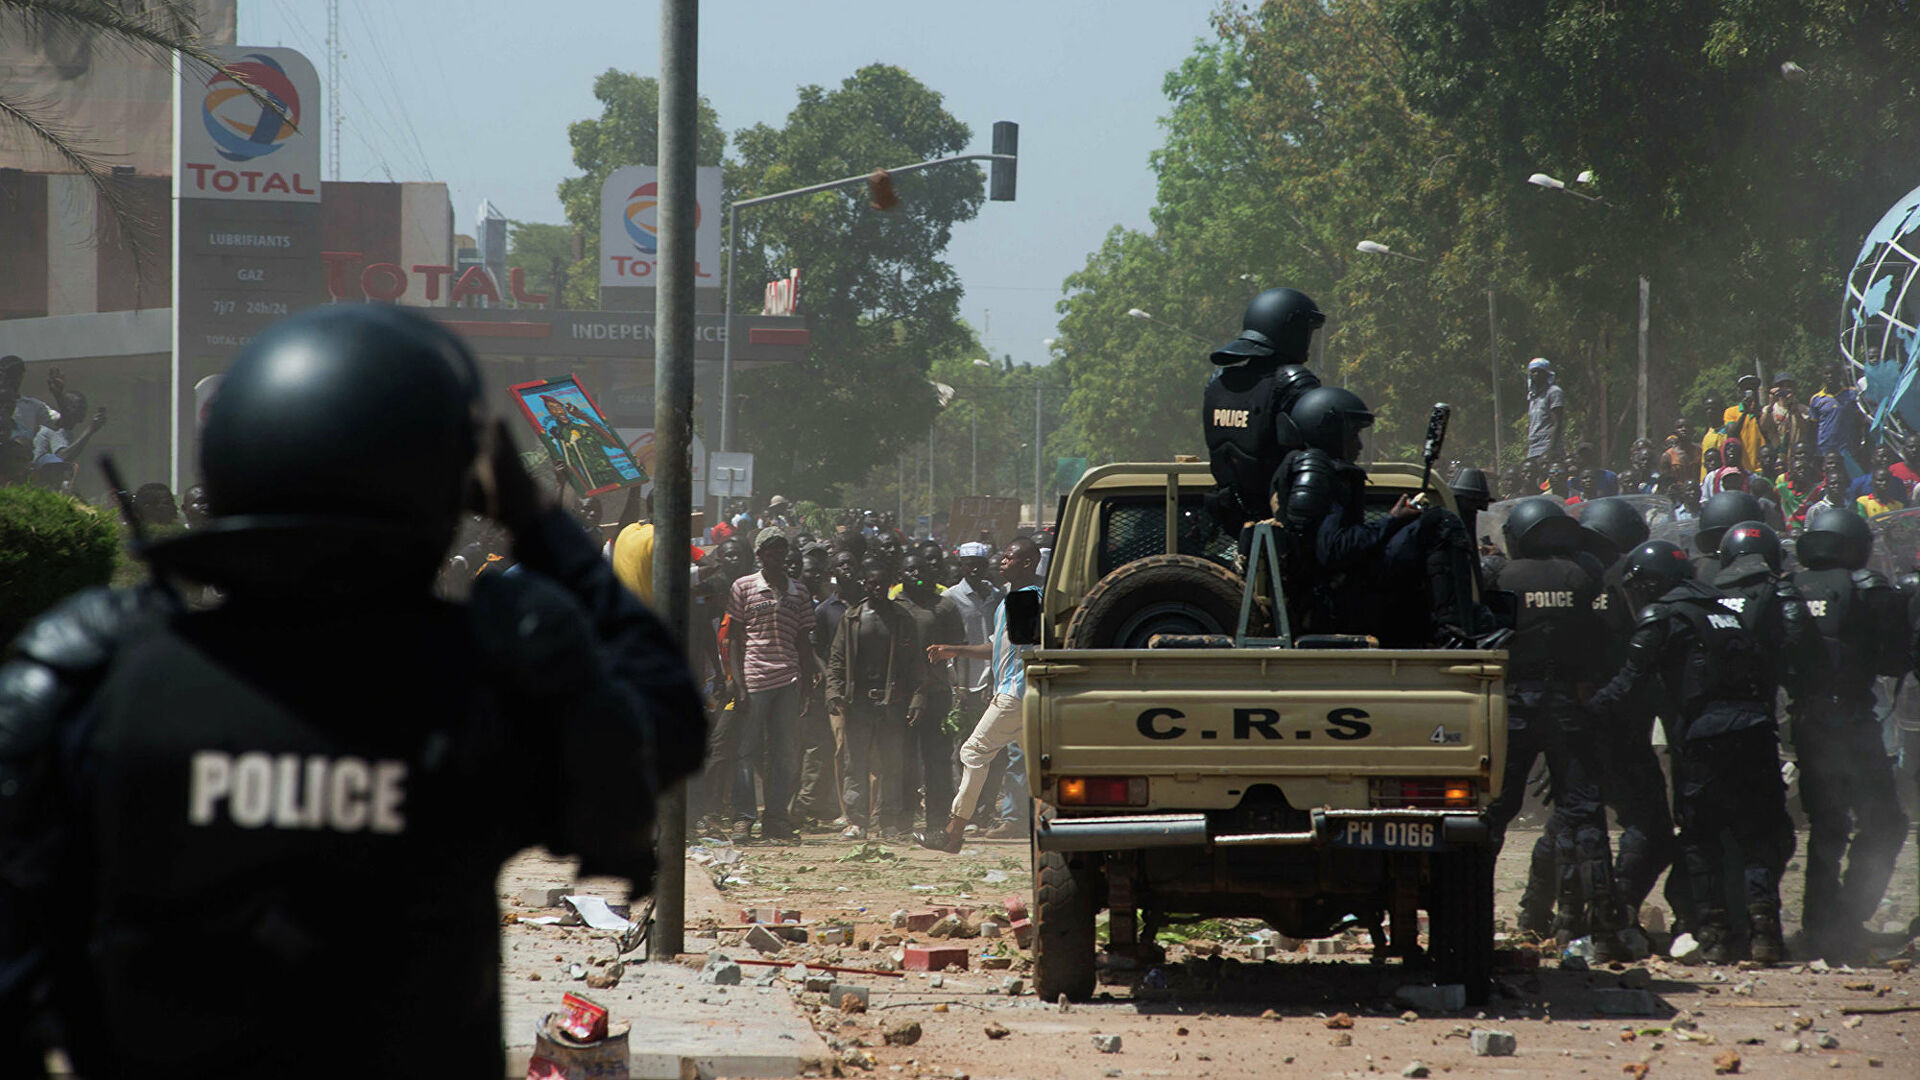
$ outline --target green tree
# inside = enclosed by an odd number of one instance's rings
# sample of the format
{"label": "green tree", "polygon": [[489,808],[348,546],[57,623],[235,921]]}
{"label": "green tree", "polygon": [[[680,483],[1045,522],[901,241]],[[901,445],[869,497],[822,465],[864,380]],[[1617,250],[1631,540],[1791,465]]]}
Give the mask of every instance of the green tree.
{"label": "green tree", "polygon": [[[812,338],[806,362],[737,373],[737,449],[752,450],[767,489],[832,503],[843,486],[895,462],[898,454],[924,439],[938,405],[927,374],[936,357],[959,357],[977,346],[957,314],[961,285],[942,256],[956,223],[974,217],[984,197],[984,174],[969,164],[905,175],[894,181],[902,204],[890,213],[874,211],[864,190],[838,190],[761,206],[740,215],[736,310],[756,310],[762,283],[794,266],[802,269],[801,306],[811,320]],[[834,89],[806,85],[782,128],[760,125],[736,133],[738,196],[775,192],[958,152],[970,143],[970,129],[944,109],[941,96],[898,67],[876,64],[860,69]]]}
{"label": "green tree", "polygon": [[552,294],[555,286],[554,270],[556,261],[565,284],[561,299],[564,306],[577,309],[597,308],[598,281],[590,262],[582,268],[572,257],[575,229],[568,225],[532,223],[514,221],[509,224],[508,249],[505,261],[509,268],[523,269],[530,291]]}

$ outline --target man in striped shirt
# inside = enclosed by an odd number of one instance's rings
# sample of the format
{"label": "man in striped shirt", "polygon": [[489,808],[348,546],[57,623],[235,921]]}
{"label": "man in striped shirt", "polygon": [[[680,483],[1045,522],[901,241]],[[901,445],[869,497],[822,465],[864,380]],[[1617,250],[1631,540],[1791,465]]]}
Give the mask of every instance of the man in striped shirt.
{"label": "man in striped shirt", "polygon": [[738,736],[730,760],[715,762],[722,780],[733,769],[734,841],[749,841],[755,814],[754,765],[760,765],[766,805],[760,828],[762,840],[796,840],[788,809],[799,764],[796,752],[799,714],[804,695],[820,677],[819,663],[808,643],[814,619],[813,602],[808,590],[790,577],[787,567],[789,542],[784,530],[776,526],[761,530],[754,543],[760,571],[734,582],[727,605],[733,635],[728,652]]}

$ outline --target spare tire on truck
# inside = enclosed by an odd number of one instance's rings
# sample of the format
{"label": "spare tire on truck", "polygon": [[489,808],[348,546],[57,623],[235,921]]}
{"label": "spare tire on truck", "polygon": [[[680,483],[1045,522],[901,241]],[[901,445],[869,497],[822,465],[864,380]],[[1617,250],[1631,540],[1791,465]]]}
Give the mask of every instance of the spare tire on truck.
{"label": "spare tire on truck", "polygon": [[1243,587],[1242,578],[1216,563],[1196,556],[1160,554],[1128,562],[1105,576],[1087,592],[1069,622],[1064,639],[1065,649],[1144,649],[1155,634],[1200,635],[1233,635],[1237,630]]}

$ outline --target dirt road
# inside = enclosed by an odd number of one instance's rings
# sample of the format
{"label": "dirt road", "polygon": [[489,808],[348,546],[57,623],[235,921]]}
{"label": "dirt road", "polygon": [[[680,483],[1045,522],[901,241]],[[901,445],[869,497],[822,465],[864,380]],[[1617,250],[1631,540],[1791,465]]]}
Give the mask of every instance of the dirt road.
{"label": "dirt road", "polygon": [[[1796,963],[1765,970],[1678,966],[1654,959],[1625,970],[1578,971],[1519,949],[1510,955],[1494,999],[1482,1010],[1411,1009],[1394,991],[1421,979],[1394,963],[1373,965],[1363,935],[1349,935],[1336,956],[1290,951],[1260,962],[1246,936],[1260,923],[1209,921],[1162,934],[1169,962],[1143,980],[1105,987],[1100,1000],[1067,1008],[1037,1000],[1027,987],[1027,955],[1005,936],[950,941],[892,925],[894,913],[965,908],[970,926],[1030,897],[1026,843],[977,840],[956,856],[820,836],[783,846],[700,844],[690,865],[689,964],[715,948],[737,959],[777,961],[780,966],[747,966],[748,980],[804,962],[877,972],[895,968],[906,945],[964,946],[968,970],[836,975],[840,983],[869,991],[868,1009],[853,1012],[783,974],[780,980],[827,1042],[819,1072],[914,1077],[1264,1077],[1280,1074],[1485,1076],[1713,1076],[1738,1054],[1738,1076],[1791,1077],[1870,1069],[1905,1077],[1920,1075],[1920,979],[1898,959],[1869,969],[1818,971]],[[744,942],[743,908],[767,919],[798,910],[813,940],[763,954]],[[1497,904],[1503,930],[1512,918],[1534,833],[1515,829],[1499,866]],[[1909,845],[1879,920],[1904,922],[1916,912],[1914,853]],[[1510,1032],[1517,1047],[1512,1057],[1475,1056],[1474,1029]],[[556,866],[515,864],[503,880],[502,894],[511,897],[520,883],[550,879]],[[827,924],[850,925],[855,943],[836,947],[818,943]],[[1801,875],[1796,862],[1786,889],[1787,907],[1797,912]],[[1883,956],[1914,955],[1898,937],[1883,937]],[[1115,1053],[1095,1045],[1118,1035]]]}

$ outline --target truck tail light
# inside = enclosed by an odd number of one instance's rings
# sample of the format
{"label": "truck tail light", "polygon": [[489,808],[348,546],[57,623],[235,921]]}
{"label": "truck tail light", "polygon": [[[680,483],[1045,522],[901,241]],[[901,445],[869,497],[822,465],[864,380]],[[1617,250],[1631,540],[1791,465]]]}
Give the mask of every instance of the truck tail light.
{"label": "truck tail light", "polygon": [[1372,802],[1374,807],[1380,809],[1408,808],[1427,809],[1469,807],[1475,806],[1478,788],[1475,781],[1467,779],[1421,778],[1386,778],[1373,781]]}
{"label": "truck tail light", "polygon": [[1146,806],[1148,801],[1148,780],[1143,777],[1065,777],[1058,781],[1057,790],[1060,806]]}

